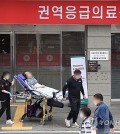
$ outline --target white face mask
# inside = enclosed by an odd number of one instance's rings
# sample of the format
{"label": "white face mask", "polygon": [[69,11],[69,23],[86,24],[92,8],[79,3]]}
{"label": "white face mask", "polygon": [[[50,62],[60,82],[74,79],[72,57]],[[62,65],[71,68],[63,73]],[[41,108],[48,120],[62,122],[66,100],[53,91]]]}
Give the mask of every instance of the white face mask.
{"label": "white face mask", "polygon": [[84,116],[82,112],[80,114],[80,118],[82,118],[83,120]]}
{"label": "white face mask", "polygon": [[94,105],[98,106],[96,105],[98,105],[97,102],[94,101]]}
{"label": "white face mask", "polygon": [[76,79],[80,79],[81,77],[82,76],[78,75],[77,74]]}
{"label": "white face mask", "polygon": [[6,75],[5,78],[7,81],[9,79],[9,75]]}

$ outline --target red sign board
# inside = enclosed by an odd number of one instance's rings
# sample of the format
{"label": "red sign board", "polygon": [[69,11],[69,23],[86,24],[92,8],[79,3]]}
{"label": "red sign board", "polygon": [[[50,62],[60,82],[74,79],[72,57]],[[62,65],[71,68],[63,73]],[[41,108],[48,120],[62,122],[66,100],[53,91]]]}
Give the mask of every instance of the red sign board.
{"label": "red sign board", "polygon": [[19,54],[17,57],[16,61],[16,65],[19,66],[37,66],[37,55],[35,54]]}
{"label": "red sign board", "polygon": [[60,66],[60,54],[40,54],[40,66]]}
{"label": "red sign board", "polygon": [[10,1],[5,0],[0,2],[0,24],[94,24],[119,24],[120,22],[120,1],[109,1],[111,2],[105,1],[57,1],[30,1],[28,0]]}
{"label": "red sign board", "polygon": [[[39,57],[39,62],[40,66],[60,66],[60,54],[40,54]],[[32,67],[33,66],[37,66],[37,55],[35,54],[19,54],[17,57],[17,58],[16,62],[17,66],[31,66]]]}

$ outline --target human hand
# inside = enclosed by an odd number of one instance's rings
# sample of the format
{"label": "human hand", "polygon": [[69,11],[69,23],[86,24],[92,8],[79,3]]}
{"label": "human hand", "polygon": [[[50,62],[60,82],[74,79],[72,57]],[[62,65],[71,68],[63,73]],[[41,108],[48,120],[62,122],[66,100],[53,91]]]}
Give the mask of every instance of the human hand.
{"label": "human hand", "polygon": [[84,94],[83,99],[86,99],[86,96]]}
{"label": "human hand", "polygon": [[14,85],[15,81],[15,79],[13,77],[12,85]]}
{"label": "human hand", "polygon": [[94,134],[98,133],[97,132],[97,128],[93,127],[91,129],[91,133]]}
{"label": "human hand", "polygon": [[114,134],[114,128],[111,128],[110,130],[110,134]]}
{"label": "human hand", "polygon": [[41,88],[44,88],[45,86],[46,85],[41,85]]}
{"label": "human hand", "polygon": [[97,131],[97,128],[96,127],[92,127],[91,130],[96,131]]}
{"label": "human hand", "polygon": [[7,93],[10,95],[11,98],[12,96],[11,92]]}
{"label": "human hand", "polygon": [[66,97],[63,97],[62,101],[66,101]]}

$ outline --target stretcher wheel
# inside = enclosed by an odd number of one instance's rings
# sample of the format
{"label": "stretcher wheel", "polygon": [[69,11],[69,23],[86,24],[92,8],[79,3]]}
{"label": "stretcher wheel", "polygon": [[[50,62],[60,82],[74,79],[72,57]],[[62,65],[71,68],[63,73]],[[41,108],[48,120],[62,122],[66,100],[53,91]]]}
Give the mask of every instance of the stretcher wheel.
{"label": "stretcher wheel", "polygon": [[51,114],[49,117],[48,115],[48,120],[51,121],[52,121],[53,118]]}
{"label": "stretcher wheel", "polygon": [[22,122],[23,122],[27,114],[26,113],[19,119],[21,123]]}
{"label": "stretcher wheel", "polygon": [[19,121],[22,122],[25,120],[21,118],[20,117]]}

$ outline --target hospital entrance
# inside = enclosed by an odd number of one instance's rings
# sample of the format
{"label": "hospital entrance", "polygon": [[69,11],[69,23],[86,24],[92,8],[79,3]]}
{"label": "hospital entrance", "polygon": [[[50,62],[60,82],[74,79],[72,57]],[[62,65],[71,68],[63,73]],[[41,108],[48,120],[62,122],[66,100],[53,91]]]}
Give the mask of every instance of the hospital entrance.
{"label": "hospital entrance", "polygon": [[[62,90],[62,88],[67,78],[71,76],[70,57],[73,56],[84,56],[85,54],[85,32],[83,27],[75,28],[75,26],[69,27],[71,26],[66,26],[71,29],[68,30],[63,27],[65,31],[56,30],[54,31],[37,31],[33,32],[29,31],[21,31],[1,32],[0,35],[0,74],[2,74],[2,72],[7,70],[11,72],[12,76],[12,79],[15,74],[25,73],[23,72],[28,71],[29,71],[33,73],[35,77],[40,83],[58,90]],[[17,91],[21,92],[25,90],[16,82],[15,86],[14,86],[12,91],[13,93]],[[18,98],[14,97],[13,102],[20,102],[25,100]],[[37,27],[35,26],[29,26],[35,28]],[[27,27],[26,25],[25,28]]]}

